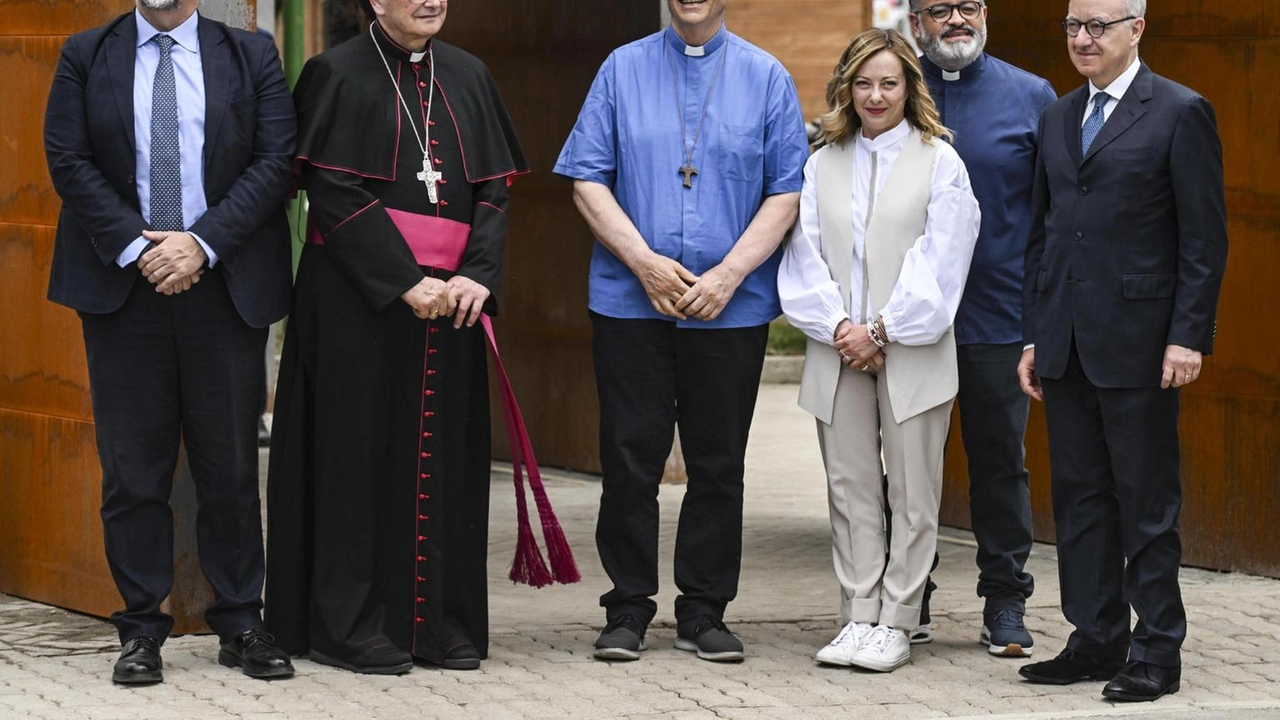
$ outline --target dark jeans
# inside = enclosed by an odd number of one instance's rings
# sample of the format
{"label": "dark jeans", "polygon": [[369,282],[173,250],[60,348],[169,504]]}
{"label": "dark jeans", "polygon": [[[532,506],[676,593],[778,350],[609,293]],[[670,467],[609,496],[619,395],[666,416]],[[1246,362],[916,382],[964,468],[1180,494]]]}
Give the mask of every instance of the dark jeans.
{"label": "dark jeans", "polygon": [[1021,391],[1016,371],[1022,352],[1022,343],[996,345],[980,344],[958,346],[959,391],[958,400],[961,434],[968,460],[969,491],[972,528],[978,545],[977,560],[979,571],[977,594],[985,599],[986,609],[993,611],[1009,608],[1022,609],[1034,590],[1034,579],[1024,569],[1033,543],[1032,519],[1024,443],[1030,398]]}
{"label": "dark jeans", "polygon": [[260,617],[264,564],[257,464],[257,422],[262,410],[263,356],[268,331],[247,326],[232,303],[220,269],[214,268],[189,290],[175,296],[160,295],[141,275],[121,309],[106,315],[81,313],[103,482],[101,512],[107,561],[126,608],[111,616],[122,641],[145,635],[164,640],[174,620],[160,609],[173,584],[173,518],[169,501],[181,440],[186,449],[198,505],[196,524],[200,564],[216,598],[204,617],[223,641],[262,624]]}
{"label": "dark jeans", "polygon": [[767,337],[767,325],[732,329],[679,329],[672,321],[616,319],[592,313],[594,358],[600,406],[600,445],[603,480],[596,539],[603,567],[615,586],[599,600],[609,617],[630,613],[647,625],[657,611],[652,597],[658,590],[659,485],[677,424],[689,478],[681,510],[675,547],[676,619],[687,620],[706,613],[719,618],[736,595],[741,559],[744,457],[757,395]]}

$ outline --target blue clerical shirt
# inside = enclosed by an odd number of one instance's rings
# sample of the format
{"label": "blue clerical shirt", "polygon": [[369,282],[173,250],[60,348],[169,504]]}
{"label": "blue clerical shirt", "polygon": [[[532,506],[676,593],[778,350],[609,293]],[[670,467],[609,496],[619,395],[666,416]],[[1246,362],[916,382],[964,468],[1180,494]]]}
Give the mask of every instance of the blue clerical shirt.
{"label": "blue clerical shirt", "polygon": [[[792,78],[776,59],[723,28],[703,47],[688,47],[670,28],[614,50],[600,70],[553,171],[565,177],[605,184],[650,247],[699,275],[720,263],[749,225],[767,196],[800,191],[808,146],[799,100]],[[589,281],[589,308],[600,315],[628,319],[670,319],[654,310],[640,282],[622,262],[597,240],[593,250]],[[711,322],[691,319],[675,322],[687,328],[734,328],[764,324],[781,314],[776,285],[779,251],[747,277],[720,316]],[[687,145],[694,146],[692,164],[698,171],[687,189],[679,169],[686,161],[681,145],[681,116]]]}
{"label": "blue clerical shirt", "polygon": [[966,166],[981,212],[980,232],[963,298],[954,325],[957,344],[1008,344],[1022,342],[1021,312],[1024,256],[1031,225],[1031,193],[1038,142],[1038,126],[1043,109],[1058,98],[1048,81],[985,54],[958,73],[947,73],[926,58],[921,58],[928,86],[942,117],[942,123],[955,133],[954,146]]}

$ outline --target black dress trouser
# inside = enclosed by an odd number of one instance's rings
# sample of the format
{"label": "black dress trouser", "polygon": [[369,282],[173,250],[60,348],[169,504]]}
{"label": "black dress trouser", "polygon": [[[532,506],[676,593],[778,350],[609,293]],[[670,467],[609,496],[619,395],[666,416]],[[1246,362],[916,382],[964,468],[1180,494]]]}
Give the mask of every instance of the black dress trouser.
{"label": "black dress trouser", "polygon": [[[1181,506],[1178,427],[1179,393],[1178,389],[1097,387],[1087,378],[1073,346],[1063,378],[1042,380],[1048,432],[1063,614],[1074,628],[1066,647],[1086,655],[1173,667],[1180,666],[1180,649],[1186,633],[1186,618],[1178,581],[1181,552],[1178,518]],[[1137,623],[1130,632],[1130,604],[1137,615]]]}
{"label": "black dress trouser", "polygon": [[630,613],[646,625],[655,616],[658,584],[659,485],[678,425],[689,482],[680,513],[675,550],[676,618],[679,622],[706,614],[721,618],[728,603],[736,597],[741,560],[744,456],[758,392],[769,326],[726,329],[685,329],[668,320],[615,319],[592,313],[594,358],[600,406],[600,444],[603,481],[596,539],[601,562],[615,587],[600,598],[608,618]]}
{"label": "black dress trouser", "polygon": [[198,501],[196,524],[200,565],[216,596],[205,616],[210,626],[224,641],[261,624],[260,613],[264,567],[258,477],[257,422],[262,409],[263,358],[268,330],[248,327],[235,308],[219,268],[213,268],[191,290],[172,296],[162,295],[140,275],[121,309],[106,315],[80,313],[87,356],[99,456],[103,473],[101,514],[108,565],[126,607],[111,616],[122,642],[142,635],[166,639],[174,620],[160,608],[173,586],[173,516],[169,502],[181,441],[185,447]]}

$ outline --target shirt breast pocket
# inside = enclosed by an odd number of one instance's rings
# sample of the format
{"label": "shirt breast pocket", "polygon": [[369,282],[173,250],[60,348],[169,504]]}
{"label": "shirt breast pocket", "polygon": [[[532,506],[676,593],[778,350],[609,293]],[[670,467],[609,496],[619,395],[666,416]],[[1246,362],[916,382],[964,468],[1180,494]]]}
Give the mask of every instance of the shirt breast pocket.
{"label": "shirt breast pocket", "polygon": [[740,181],[754,181],[762,178],[764,171],[763,129],[755,127],[722,123],[719,127],[719,134],[715,155],[719,171],[727,178]]}

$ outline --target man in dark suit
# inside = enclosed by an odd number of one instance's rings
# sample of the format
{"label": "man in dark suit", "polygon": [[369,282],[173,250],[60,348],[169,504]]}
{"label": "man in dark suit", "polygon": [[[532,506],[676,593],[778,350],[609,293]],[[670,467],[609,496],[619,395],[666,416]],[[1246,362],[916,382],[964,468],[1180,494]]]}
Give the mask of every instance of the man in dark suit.
{"label": "man in dark suit", "polygon": [[[1054,660],[1022,666],[1021,675],[1034,682],[1064,684],[1086,679],[1110,679],[1102,695],[1113,700],[1151,700],[1178,690],[1186,618],[1177,581],[1181,551],[1178,523],[1181,500],[1178,429],[1179,389],[1196,380],[1214,339],[1216,307],[1226,259],[1227,242],[1221,147],[1212,106],[1195,92],[1152,73],[1137,55],[1144,26],[1145,0],[1071,0],[1064,24],[1071,59],[1088,83],[1047,108],[1042,118],[1032,234],[1026,256],[1024,298],[1024,353],[1018,371],[1024,391],[1046,404],[1063,612],[1074,628],[1064,651]],[[1130,603],[1138,618],[1130,630]]]}
{"label": "man in dark suit", "polygon": [[222,642],[218,661],[254,677],[284,677],[294,673],[288,658],[262,629],[261,598],[264,568],[257,467],[256,425],[261,408],[267,326],[287,313],[290,289],[289,235],[284,208],[295,141],[294,111],[276,50],[267,39],[198,16],[198,0],[138,0],[137,12],[69,38],[63,48],[47,107],[44,144],[54,185],[62,200],[48,298],[78,311],[82,321],[103,480],[102,517],[107,560],[126,607],[111,616],[124,648],[112,674],[115,683],[136,684],[162,681],[160,649],[174,622],[160,607],[173,586],[172,513],[168,502],[182,437],[198,497],[197,533],[201,565],[216,597],[205,617]]}

